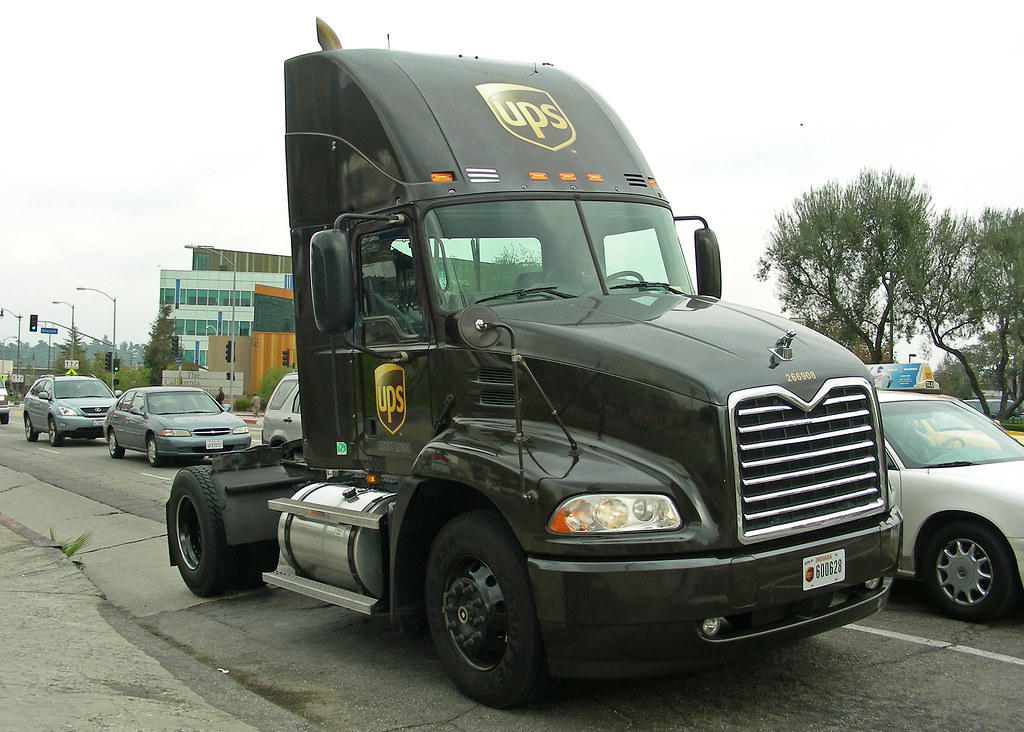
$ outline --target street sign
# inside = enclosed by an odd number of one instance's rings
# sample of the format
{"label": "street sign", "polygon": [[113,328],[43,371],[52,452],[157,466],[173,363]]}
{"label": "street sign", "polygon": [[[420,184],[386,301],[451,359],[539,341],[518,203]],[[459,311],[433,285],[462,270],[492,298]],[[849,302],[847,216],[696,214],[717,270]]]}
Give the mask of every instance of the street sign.
{"label": "street sign", "polygon": [[75,369],[79,368],[79,360],[67,359],[64,362],[65,369]]}
{"label": "street sign", "polygon": [[58,334],[58,329],[51,327],[43,327],[39,329],[39,333],[45,334],[49,334],[51,335]]}

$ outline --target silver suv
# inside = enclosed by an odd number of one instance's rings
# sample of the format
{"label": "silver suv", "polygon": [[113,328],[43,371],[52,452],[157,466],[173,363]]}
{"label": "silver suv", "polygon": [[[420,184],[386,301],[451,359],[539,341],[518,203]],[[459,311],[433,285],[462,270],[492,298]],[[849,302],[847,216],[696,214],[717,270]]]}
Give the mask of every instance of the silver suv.
{"label": "silver suv", "polygon": [[55,447],[62,445],[65,438],[102,438],[105,415],[117,398],[103,382],[93,376],[45,376],[38,379],[24,397],[24,422],[26,439],[31,442],[36,441],[40,433],[47,432],[50,444]]}
{"label": "silver suv", "polygon": [[[297,372],[293,371],[285,375],[274,390],[267,404],[263,419],[262,438],[263,443],[272,446],[279,446],[302,438],[300,403]],[[302,452],[301,444],[296,444],[288,450],[286,457],[301,458]]]}

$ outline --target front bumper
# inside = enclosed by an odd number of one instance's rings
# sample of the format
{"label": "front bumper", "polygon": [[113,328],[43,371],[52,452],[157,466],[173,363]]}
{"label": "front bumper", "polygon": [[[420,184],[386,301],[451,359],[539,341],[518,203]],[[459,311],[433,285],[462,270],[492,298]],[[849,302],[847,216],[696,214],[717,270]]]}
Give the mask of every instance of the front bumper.
{"label": "front bumper", "polygon": [[102,437],[105,420],[103,415],[95,416],[71,416],[53,415],[57,430],[62,436],[72,438],[95,438]]}
{"label": "front bumper", "polygon": [[[211,455],[242,451],[248,448],[251,442],[251,436],[247,434],[243,435],[231,434],[213,438],[203,437],[168,437],[156,436],[157,449],[160,456],[194,456]],[[216,447],[217,442],[221,443],[220,447]]]}
{"label": "front bumper", "polygon": [[[898,561],[901,525],[897,510],[880,525],[824,540],[730,557],[712,556],[659,560],[588,562],[530,558],[528,565],[551,675],[574,678],[614,678],[661,674],[719,663],[754,654],[759,648],[835,628],[883,609]],[[846,553],[846,576],[844,582],[810,591],[802,590],[803,558],[842,548]],[[722,630],[712,638],[704,635],[700,629],[705,618],[723,618]],[[864,583],[883,578],[876,588],[868,589]]]}

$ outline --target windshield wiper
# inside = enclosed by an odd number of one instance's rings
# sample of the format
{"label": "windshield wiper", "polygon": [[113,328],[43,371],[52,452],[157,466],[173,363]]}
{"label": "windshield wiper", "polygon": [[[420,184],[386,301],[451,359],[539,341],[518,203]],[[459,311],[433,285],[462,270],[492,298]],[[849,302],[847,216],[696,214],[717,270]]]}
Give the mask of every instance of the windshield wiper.
{"label": "windshield wiper", "polygon": [[675,294],[683,294],[681,290],[671,284],[658,282],[639,281],[611,286],[607,289],[611,290],[632,288],[643,289],[648,289],[663,288]]}
{"label": "windshield wiper", "polygon": [[538,293],[549,293],[564,298],[571,298],[576,296],[559,291],[557,285],[544,285],[520,289],[516,289],[483,298],[476,301],[476,304],[512,296],[520,297],[531,294]]}
{"label": "windshield wiper", "polygon": [[948,462],[930,465],[927,467],[932,468],[960,467],[968,466],[972,466],[976,464],[976,463],[969,461],[952,461]]}

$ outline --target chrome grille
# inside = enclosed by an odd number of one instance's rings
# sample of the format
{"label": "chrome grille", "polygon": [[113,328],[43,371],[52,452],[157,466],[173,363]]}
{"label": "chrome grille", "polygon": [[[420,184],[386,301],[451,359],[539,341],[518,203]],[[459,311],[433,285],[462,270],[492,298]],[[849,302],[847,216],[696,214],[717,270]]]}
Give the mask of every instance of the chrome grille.
{"label": "chrome grille", "polygon": [[736,443],[741,540],[752,541],[794,532],[808,527],[838,522],[885,507],[880,475],[875,412],[868,387],[858,382],[838,382],[809,404],[782,390],[742,397],[733,406],[734,439]]}
{"label": "chrome grille", "polygon": [[95,407],[79,407],[80,411],[85,415],[98,417],[106,414],[109,408],[105,406]]}
{"label": "chrome grille", "polygon": [[227,435],[231,433],[230,428],[200,428],[192,430],[192,435],[199,437],[214,437]]}

